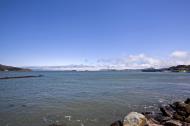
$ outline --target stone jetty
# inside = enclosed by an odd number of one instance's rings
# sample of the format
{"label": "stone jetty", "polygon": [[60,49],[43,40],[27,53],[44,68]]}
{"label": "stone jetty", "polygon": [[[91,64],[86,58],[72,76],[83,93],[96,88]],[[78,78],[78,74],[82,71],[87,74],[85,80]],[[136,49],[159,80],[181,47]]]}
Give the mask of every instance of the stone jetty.
{"label": "stone jetty", "polygon": [[9,79],[13,79],[26,78],[32,78],[39,77],[43,77],[43,75],[29,75],[27,76],[18,76],[8,77],[4,77],[0,78],[0,80]]}

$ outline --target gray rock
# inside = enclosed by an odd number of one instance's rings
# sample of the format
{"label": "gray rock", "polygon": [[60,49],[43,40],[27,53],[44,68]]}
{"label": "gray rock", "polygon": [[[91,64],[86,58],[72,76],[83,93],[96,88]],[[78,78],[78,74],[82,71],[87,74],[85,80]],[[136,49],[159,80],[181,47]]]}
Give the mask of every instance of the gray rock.
{"label": "gray rock", "polygon": [[175,111],[174,111],[172,107],[168,106],[164,106],[160,108],[160,110],[163,114],[165,116],[173,117]]}
{"label": "gray rock", "polygon": [[157,121],[152,118],[150,118],[150,120],[149,118],[147,122],[148,126],[164,126],[162,125]]}
{"label": "gray rock", "polygon": [[162,116],[158,116],[154,118],[156,120],[160,122],[161,123],[165,122],[172,119],[171,117]]}
{"label": "gray rock", "polygon": [[167,121],[163,124],[166,126],[182,126],[182,123],[178,121],[174,120],[171,120]]}

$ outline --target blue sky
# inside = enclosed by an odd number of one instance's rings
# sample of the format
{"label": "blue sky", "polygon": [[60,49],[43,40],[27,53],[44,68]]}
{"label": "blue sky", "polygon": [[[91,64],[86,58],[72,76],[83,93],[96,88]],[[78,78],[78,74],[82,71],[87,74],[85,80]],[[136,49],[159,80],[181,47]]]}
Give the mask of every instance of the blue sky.
{"label": "blue sky", "polygon": [[[0,63],[5,64],[19,66],[67,65],[72,64],[84,64],[93,65],[100,62],[107,61],[105,64],[110,61],[124,59],[124,58],[128,59],[132,56],[142,56],[160,60],[166,60],[176,51],[184,53],[188,56],[190,49],[190,0],[0,0],[0,43],[1,47],[0,52]],[[182,61],[182,63],[189,63],[189,59],[188,61]]]}

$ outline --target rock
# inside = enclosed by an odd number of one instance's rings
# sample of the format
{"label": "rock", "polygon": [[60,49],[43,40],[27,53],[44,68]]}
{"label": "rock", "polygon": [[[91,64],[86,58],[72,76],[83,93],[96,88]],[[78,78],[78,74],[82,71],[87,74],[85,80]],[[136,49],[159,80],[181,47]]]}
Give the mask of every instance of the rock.
{"label": "rock", "polygon": [[185,109],[185,110],[189,115],[190,113],[190,104],[186,104]]}
{"label": "rock", "polygon": [[166,126],[183,126],[181,125],[183,124],[178,121],[174,120],[170,120],[168,121],[167,121],[163,124]]}
{"label": "rock", "polygon": [[148,126],[164,126],[162,125],[157,121],[152,118],[150,118],[147,122]]}
{"label": "rock", "polygon": [[151,118],[147,121],[152,122],[157,124],[161,124],[159,122],[152,118]]}
{"label": "rock", "polygon": [[144,112],[141,114],[136,112],[132,112],[130,113],[124,118],[123,125],[122,125],[121,121],[117,121],[111,124],[111,126],[190,126],[190,98],[188,98],[183,102],[175,102],[166,106],[161,107],[160,109],[161,113],[155,112]]}
{"label": "rock", "polygon": [[180,109],[184,108],[186,104],[182,102],[175,102],[171,105],[174,107],[176,108],[174,109]]}
{"label": "rock", "polygon": [[187,98],[185,101],[186,104],[190,104],[190,98]]}
{"label": "rock", "polygon": [[185,122],[190,123],[190,116],[188,116],[185,120]]}
{"label": "rock", "polygon": [[140,114],[147,115],[151,115],[155,113],[151,111],[152,112],[143,112]]}
{"label": "rock", "polygon": [[172,119],[171,117],[162,117],[160,120],[160,122],[165,122]]}
{"label": "rock", "polygon": [[166,121],[173,119],[170,117],[163,116],[159,114],[160,115],[157,115],[154,119],[160,122],[161,123],[165,122]]}
{"label": "rock", "polygon": [[174,119],[181,120],[179,121],[184,121],[184,116],[178,115],[180,114],[175,113],[174,115]]}
{"label": "rock", "polygon": [[190,123],[183,122],[182,125],[183,126],[190,126]]}
{"label": "rock", "polygon": [[156,117],[155,116],[155,112],[143,112],[140,114],[143,114],[147,119],[152,118]]}
{"label": "rock", "polygon": [[122,122],[119,120],[117,121],[116,121],[109,126],[123,126]]}
{"label": "rock", "polygon": [[147,125],[147,120],[145,116],[139,113],[135,112],[132,112],[130,113],[126,116],[125,117],[123,122],[123,126],[143,126]]}
{"label": "rock", "polygon": [[187,113],[188,114],[190,114],[190,104],[188,104],[181,102],[176,102],[172,105],[175,107],[176,111],[183,111]]}
{"label": "rock", "polygon": [[163,114],[165,116],[173,117],[174,113],[174,109],[173,111],[172,107],[168,106],[164,106],[160,108],[160,110]]}
{"label": "rock", "polygon": [[164,125],[156,124],[148,124],[148,126],[162,126]]}
{"label": "rock", "polygon": [[179,110],[177,110],[177,114],[183,116],[187,116],[187,112]]}

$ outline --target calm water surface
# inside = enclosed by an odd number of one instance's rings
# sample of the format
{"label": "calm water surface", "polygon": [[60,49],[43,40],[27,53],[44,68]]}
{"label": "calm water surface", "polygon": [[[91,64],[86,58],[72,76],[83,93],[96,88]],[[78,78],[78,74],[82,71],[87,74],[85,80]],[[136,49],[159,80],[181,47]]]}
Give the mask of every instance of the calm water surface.
{"label": "calm water surface", "polygon": [[158,110],[158,105],[165,104],[178,100],[183,100],[188,97],[190,97],[190,73],[153,73],[131,72],[0,72],[0,77],[10,76],[33,75],[37,75],[41,74],[45,77],[33,78],[28,78],[4,80],[0,80],[0,126],[47,126],[52,123],[63,124],[67,126],[107,126],[112,122],[118,119],[120,119],[130,111],[139,111],[137,112],[145,111]]}

